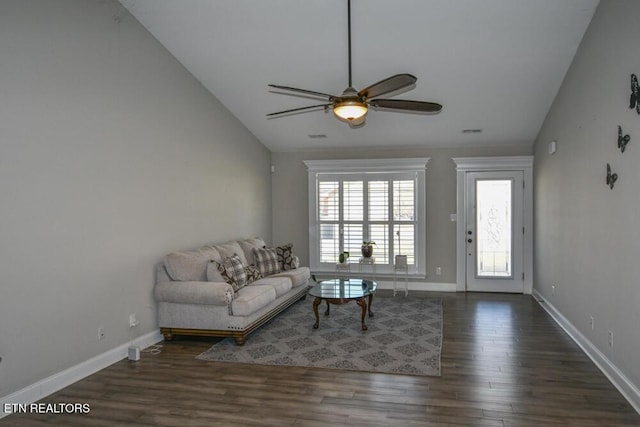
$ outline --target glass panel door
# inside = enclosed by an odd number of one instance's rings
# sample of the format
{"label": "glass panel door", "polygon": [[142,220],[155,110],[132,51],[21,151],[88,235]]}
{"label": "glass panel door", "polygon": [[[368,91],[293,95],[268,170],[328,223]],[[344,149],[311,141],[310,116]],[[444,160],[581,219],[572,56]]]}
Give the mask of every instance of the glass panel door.
{"label": "glass panel door", "polygon": [[513,277],[512,244],[512,202],[513,180],[509,179],[477,179],[476,183],[476,228],[477,232],[476,239],[477,254],[476,261],[476,276],[487,277]]}
{"label": "glass panel door", "polygon": [[467,172],[466,190],[467,194],[466,211],[467,225],[466,244],[467,260],[466,265],[467,289],[472,291],[495,292],[523,292],[523,173],[519,171],[499,172]]}

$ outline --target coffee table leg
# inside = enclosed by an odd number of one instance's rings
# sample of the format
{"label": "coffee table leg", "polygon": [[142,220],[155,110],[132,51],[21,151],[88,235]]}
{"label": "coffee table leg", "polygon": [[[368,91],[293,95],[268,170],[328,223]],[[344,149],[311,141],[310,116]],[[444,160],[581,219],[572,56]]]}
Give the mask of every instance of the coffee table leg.
{"label": "coffee table leg", "polygon": [[368,298],[369,301],[368,302],[369,305],[368,310],[369,317],[373,317],[374,315],[374,314],[371,310],[372,302],[373,298],[373,294],[370,294]]}
{"label": "coffee table leg", "polygon": [[365,331],[368,329],[365,323],[365,321],[367,310],[367,304],[364,298],[361,298],[356,301],[359,306],[361,307],[362,313],[361,318],[362,326],[362,330]]}
{"label": "coffee table leg", "polygon": [[329,301],[326,301],[326,303],[327,307],[325,313],[324,313],[327,317],[330,313],[330,305]]}
{"label": "coffee table leg", "polygon": [[319,320],[318,307],[322,301],[321,298],[317,297],[316,297],[313,303],[313,309],[315,316],[316,321],[314,325],[313,324],[313,329],[318,329],[319,325]]}

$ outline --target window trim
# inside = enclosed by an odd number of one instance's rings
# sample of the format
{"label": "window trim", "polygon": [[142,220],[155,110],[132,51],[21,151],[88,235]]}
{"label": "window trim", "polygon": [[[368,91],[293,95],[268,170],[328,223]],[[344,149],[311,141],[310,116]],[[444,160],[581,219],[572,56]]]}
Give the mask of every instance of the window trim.
{"label": "window trim", "polygon": [[[416,174],[416,208],[417,212],[416,231],[417,238],[416,242],[416,254],[414,271],[410,271],[410,276],[425,277],[427,269],[426,260],[426,168],[430,158],[367,159],[314,160],[302,160],[308,170],[309,242],[310,267],[313,272],[330,272],[319,264],[319,248],[318,231],[319,219],[317,215],[317,199],[318,183],[317,176],[321,174],[376,173],[401,173],[412,172]],[[377,275],[383,276],[392,272],[380,270]]]}

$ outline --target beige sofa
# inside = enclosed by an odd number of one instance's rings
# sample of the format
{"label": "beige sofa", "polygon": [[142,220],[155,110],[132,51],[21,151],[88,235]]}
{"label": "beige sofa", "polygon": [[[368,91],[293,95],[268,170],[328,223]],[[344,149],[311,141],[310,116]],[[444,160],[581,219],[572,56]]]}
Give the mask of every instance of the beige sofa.
{"label": "beige sofa", "polygon": [[253,248],[263,248],[266,244],[261,238],[227,242],[223,244],[207,246],[195,250],[169,253],[157,268],[157,275],[154,293],[158,306],[158,318],[159,326],[166,340],[171,340],[174,335],[197,335],[227,337],[233,337],[238,345],[242,345],[249,334],[292,304],[306,296],[308,289],[310,274],[309,267],[301,267],[269,275],[246,285],[236,292],[230,284],[223,281],[211,270],[211,260],[218,261],[235,254],[247,265],[254,264]]}

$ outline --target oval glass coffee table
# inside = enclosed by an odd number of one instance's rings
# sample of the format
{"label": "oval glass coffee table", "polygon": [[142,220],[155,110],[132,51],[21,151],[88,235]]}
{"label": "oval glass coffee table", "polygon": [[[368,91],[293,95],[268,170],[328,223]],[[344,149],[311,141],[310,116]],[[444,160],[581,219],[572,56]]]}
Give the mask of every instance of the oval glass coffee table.
{"label": "oval glass coffee table", "polygon": [[355,301],[360,306],[362,311],[361,320],[363,332],[367,330],[365,319],[367,311],[367,297],[368,299],[368,312],[370,317],[374,316],[371,310],[372,301],[377,287],[376,281],[361,279],[333,279],[323,281],[316,283],[309,291],[309,295],[315,297],[313,306],[316,322],[313,326],[314,330],[319,327],[319,320],[318,307],[324,299],[327,303],[327,308],[324,315],[330,315],[330,304],[340,305]]}

